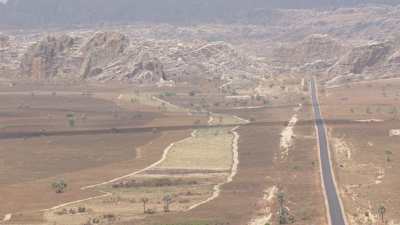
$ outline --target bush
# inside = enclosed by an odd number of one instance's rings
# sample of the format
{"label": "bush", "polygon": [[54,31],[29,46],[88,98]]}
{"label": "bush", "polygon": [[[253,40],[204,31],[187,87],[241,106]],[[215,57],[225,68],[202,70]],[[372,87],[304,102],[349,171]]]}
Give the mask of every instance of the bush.
{"label": "bush", "polygon": [[153,209],[149,209],[151,208],[147,209],[146,208],[145,214],[154,214],[157,212]]}
{"label": "bush", "polygon": [[176,93],[171,92],[168,92],[164,93],[165,98],[166,97],[169,97],[176,96]]}
{"label": "bush", "polygon": [[85,213],[86,212],[86,208],[84,207],[79,207],[78,209],[78,213]]}
{"label": "bush", "polygon": [[114,221],[116,218],[117,217],[113,214],[105,214],[104,213],[103,218],[108,220],[109,221]]}
{"label": "bush", "polygon": [[66,188],[67,188],[68,185],[62,180],[61,181],[55,182],[52,184],[52,188],[54,189],[56,193],[64,193]]}

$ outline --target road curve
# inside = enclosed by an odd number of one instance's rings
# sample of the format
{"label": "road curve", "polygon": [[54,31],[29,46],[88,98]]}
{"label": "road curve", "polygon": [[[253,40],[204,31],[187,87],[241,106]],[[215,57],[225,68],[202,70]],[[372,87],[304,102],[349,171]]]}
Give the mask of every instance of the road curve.
{"label": "road curve", "polygon": [[333,172],[331,159],[327,139],[325,124],[320,110],[317,91],[315,79],[312,79],[310,82],[312,102],[313,107],[316,130],[318,136],[319,152],[320,157],[321,169],[323,184],[325,195],[325,199],[328,211],[328,217],[330,225],[346,225],[346,221],[342,204],[337,189],[335,178]]}

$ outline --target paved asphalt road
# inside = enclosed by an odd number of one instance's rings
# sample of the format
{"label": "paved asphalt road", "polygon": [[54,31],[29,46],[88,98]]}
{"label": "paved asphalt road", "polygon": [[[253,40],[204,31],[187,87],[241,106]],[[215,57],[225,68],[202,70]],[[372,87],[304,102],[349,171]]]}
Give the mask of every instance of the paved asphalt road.
{"label": "paved asphalt road", "polygon": [[341,204],[339,198],[340,198],[337,192],[334,179],[335,179],[332,170],[329,154],[327,138],[325,126],[321,113],[318,100],[315,80],[313,79],[311,82],[311,87],[312,103],[314,111],[315,117],[315,121],[317,129],[319,141],[320,155],[322,173],[323,181],[325,189],[326,196],[326,200],[328,204],[330,224],[333,225],[346,225]]}

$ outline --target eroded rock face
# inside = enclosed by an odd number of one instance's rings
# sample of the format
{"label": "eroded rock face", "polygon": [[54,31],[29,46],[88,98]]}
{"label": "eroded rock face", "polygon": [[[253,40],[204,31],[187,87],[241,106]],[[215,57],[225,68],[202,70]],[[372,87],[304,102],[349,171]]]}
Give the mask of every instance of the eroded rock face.
{"label": "eroded rock face", "polygon": [[1,35],[0,33],[0,48],[5,48],[9,47],[10,43],[9,44],[10,38],[8,36],[4,35]]}
{"label": "eroded rock face", "polygon": [[104,32],[100,33],[96,33],[86,44],[82,49],[84,60],[81,70],[81,78],[88,78],[97,76],[101,74],[106,66],[111,64],[125,53],[126,50],[129,46],[129,41],[128,37],[120,33],[112,32]]}
{"label": "eroded rock face", "polygon": [[307,37],[303,40],[293,45],[289,45],[278,48],[274,51],[273,55],[276,61],[282,64],[292,65],[297,66],[301,66],[305,64],[314,64],[317,62],[323,61],[327,64],[334,62],[340,55],[344,53],[344,47],[336,40],[327,35],[315,34]]}
{"label": "eroded rock face", "polygon": [[370,70],[376,70],[381,66],[386,63],[386,61],[392,51],[393,47],[389,41],[384,43],[379,43],[371,44],[364,46],[354,48],[337,62],[335,66],[330,71],[337,74],[361,74]]}
{"label": "eroded rock face", "polygon": [[390,55],[389,62],[389,63],[393,64],[397,64],[400,65],[400,50],[397,50],[391,57]]}
{"label": "eroded rock face", "polygon": [[160,61],[160,60],[156,58],[151,58],[147,53],[142,59],[141,61],[136,64],[135,65],[133,71],[128,74],[124,77],[130,80],[134,80],[138,81],[142,83],[155,83],[159,81],[163,81],[167,80],[165,71],[164,70],[164,66]]}
{"label": "eroded rock face", "polygon": [[55,77],[63,73],[63,68],[65,64],[65,57],[69,56],[69,52],[73,46],[75,41],[72,37],[65,35],[59,37],[49,36],[43,40],[36,44],[30,47],[23,57],[21,63],[21,67],[22,75],[30,77],[34,79],[45,79]]}

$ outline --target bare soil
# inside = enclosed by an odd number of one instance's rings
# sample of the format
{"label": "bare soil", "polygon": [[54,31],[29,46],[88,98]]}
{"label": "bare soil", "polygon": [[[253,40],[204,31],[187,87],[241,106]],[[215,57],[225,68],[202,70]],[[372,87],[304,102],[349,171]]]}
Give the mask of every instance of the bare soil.
{"label": "bare soil", "polygon": [[396,150],[399,146],[399,137],[389,137],[390,129],[399,129],[400,125],[398,110],[400,106],[399,95],[400,80],[394,79],[353,84],[339,88],[328,89],[322,99],[323,105],[322,109],[325,117],[332,117],[336,115],[341,118],[346,118],[363,122],[347,124],[328,124],[330,136],[330,143],[335,162],[335,169],[348,220],[351,225],[372,224],[381,223],[378,213],[378,207],[382,206],[386,207],[385,223],[392,224],[397,224],[400,220],[399,210],[400,206],[399,196],[400,184],[398,180],[399,172],[399,155]]}

